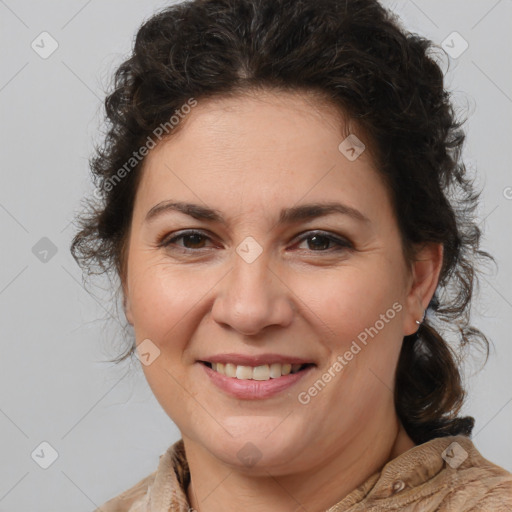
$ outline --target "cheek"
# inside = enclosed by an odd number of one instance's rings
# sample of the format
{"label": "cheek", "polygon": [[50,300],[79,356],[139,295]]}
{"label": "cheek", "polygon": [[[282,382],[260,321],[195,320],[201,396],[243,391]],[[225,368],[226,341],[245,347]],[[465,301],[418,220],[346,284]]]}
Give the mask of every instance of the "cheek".
{"label": "cheek", "polygon": [[199,273],[187,272],[159,262],[144,261],[137,267],[135,258],[133,261],[130,295],[135,334],[138,344],[148,338],[158,348],[158,355],[150,365],[141,365],[146,379],[156,398],[165,411],[181,411],[181,426],[184,418],[194,418],[201,415],[191,397],[194,393],[183,386],[187,379],[186,369],[190,361],[186,359],[188,343],[193,337],[203,311],[199,311],[201,300],[209,288],[203,279],[199,278]]}
{"label": "cheek", "polygon": [[[378,322],[383,314],[389,321],[385,325],[397,324],[396,319],[399,306],[392,307],[396,303],[402,305],[403,299],[403,290],[400,286],[398,278],[389,278],[394,274],[387,269],[381,271],[377,268],[369,266],[364,267],[353,267],[339,268],[335,270],[311,273],[307,277],[303,274],[294,278],[294,283],[291,287],[304,305],[313,313],[312,320],[316,318],[315,324],[323,325],[327,334],[335,335],[337,341],[343,344],[349,339],[353,339],[361,332]],[[386,314],[391,307],[392,311]]]}
{"label": "cheek", "polygon": [[137,268],[134,260],[130,292],[130,298],[135,330],[148,337],[152,334],[157,341],[162,340],[163,335],[184,319],[187,314],[191,312],[200,299],[208,289],[199,278],[199,273],[193,273],[158,262],[144,262]]}
{"label": "cheek", "polygon": [[361,415],[366,414],[365,407],[385,403],[391,398],[389,390],[394,388],[394,373],[402,342],[401,313],[403,309],[403,290],[395,273],[367,266],[364,270],[360,268],[342,268],[331,274],[320,277],[320,273],[310,279],[297,279],[296,289],[309,310],[309,322],[313,324],[329,358],[322,370],[336,375],[330,396],[324,395],[333,410],[338,410],[341,402]]}

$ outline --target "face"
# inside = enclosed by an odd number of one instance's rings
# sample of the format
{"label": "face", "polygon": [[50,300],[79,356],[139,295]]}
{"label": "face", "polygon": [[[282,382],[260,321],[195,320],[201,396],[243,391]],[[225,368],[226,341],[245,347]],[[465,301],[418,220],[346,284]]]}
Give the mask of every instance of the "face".
{"label": "face", "polygon": [[[364,135],[334,116],[333,109],[300,94],[266,92],[234,98],[200,101],[189,113],[180,131],[148,153],[135,202],[129,241],[125,282],[126,314],[135,331],[137,343],[146,343],[149,364],[142,366],[154,394],[187,441],[219,461],[242,468],[246,463],[245,455],[261,458],[257,466],[280,474],[321,463],[328,454],[342,453],[351,442],[371,437],[396,420],[393,402],[394,373],[404,335],[415,332],[422,310],[411,267],[405,262],[399,233],[388,194],[367,150],[354,160],[338,149],[350,130],[364,142]],[[224,362],[224,376],[204,363]],[[169,206],[172,202],[197,206],[177,209]],[[307,208],[312,205],[338,205],[331,209]]]}

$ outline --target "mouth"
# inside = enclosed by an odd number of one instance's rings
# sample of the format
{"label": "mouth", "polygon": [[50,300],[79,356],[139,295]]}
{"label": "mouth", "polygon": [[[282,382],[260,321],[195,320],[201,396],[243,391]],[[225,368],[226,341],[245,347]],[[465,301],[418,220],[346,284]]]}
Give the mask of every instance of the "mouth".
{"label": "mouth", "polygon": [[241,380],[268,381],[274,379],[279,379],[290,374],[295,374],[304,371],[310,367],[315,366],[314,363],[297,364],[289,363],[280,363],[264,364],[256,366],[238,365],[231,363],[214,362],[204,361],[198,361],[202,364],[219,374],[229,378]]}
{"label": "mouth", "polygon": [[[239,361],[247,364],[243,365],[235,364],[237,358],[230,356],[231,362],[223,363],[220,356],[216,356],[217,361],[210,361],[198,360],[199,367],[203,368],[205,375],[214,386],[225,394],[240,400],[259,400],[282,396],[289,400],[290,394],[283,395],[285,391],[290,389],[306,379],[309,373],[316,367],[316,363],[305,363],[298,361],[287,363],[288,358],[280,358],[282,362],[271,362],[273,357],[259,357],[255,367],[247,365],[248,357],[238,357]],[[267,364],[261,364],[267,359]]]}

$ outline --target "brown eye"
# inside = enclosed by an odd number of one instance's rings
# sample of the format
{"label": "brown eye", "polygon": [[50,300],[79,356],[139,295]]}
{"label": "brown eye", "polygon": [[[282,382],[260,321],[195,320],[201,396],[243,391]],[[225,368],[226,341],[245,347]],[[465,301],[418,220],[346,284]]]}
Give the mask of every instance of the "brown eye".
{"label": "brown eye", "polygon": [[[195,234],[185,235],[181,237],[183,239],[184,245],[188,248],[202,248],[204,245],[205,237],[202,235],[193,233]],[[189,245],[185,242],[188,241]]]}
{"label": "brown eye", "polygon": [[[169,239],[163,241],[161,244],[162,247],[170,247],[174,245],[179,248],[188,249],[192,250],[205,248],[205,242],[210,238],[200,232],[194,231],[187,231],[180,234]],[[182,244],[176,243],[180,240],[182,240]]]}
{"label": "brown eye", "polygon": [[299,241],[300,243],[305,242],[307,243],[308,249],[314,252],[332,252],[332,249],[336,251],[353,248],[352,244],[346,240],[332,235],[321,232],[314,232],[302,237]]}
{"label": "brown eye", "polygon": [[313,250],[317,250],[328,249],[330,245],[332,242],[332,240],[325,236],[319,235],[315,235],[310,237],[309,236],[306,240],[308,241],[308,247]]}

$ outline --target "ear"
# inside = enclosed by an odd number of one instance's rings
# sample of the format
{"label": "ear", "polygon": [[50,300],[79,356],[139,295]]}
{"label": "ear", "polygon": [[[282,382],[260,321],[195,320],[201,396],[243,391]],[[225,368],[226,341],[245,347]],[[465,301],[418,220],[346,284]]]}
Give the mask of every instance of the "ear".
{"label": "ear", "polygon": [[430,243],[417,250],[411,270],[411,277],[406,302],[406,311],[404,317],[404,335],[409,335],[415,333],[418,329],[418,325],[415,321],[421,321],[425,311],[437,287],[443,261],[443,248],[442,244],[436,243]]}

